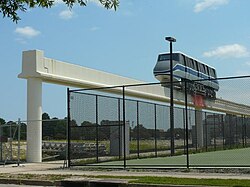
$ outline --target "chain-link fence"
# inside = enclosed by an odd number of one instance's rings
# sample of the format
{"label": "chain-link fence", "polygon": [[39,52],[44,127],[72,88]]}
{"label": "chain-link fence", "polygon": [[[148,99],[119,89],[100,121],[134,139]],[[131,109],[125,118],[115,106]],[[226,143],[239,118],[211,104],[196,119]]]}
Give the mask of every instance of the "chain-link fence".
{"label": "chain-link fence", "polygon": [[[27,121],[17,120],[19,121],[10,121],[6,123],[0,125],[0,164],[4,164],[14,163],[18,164],[22,163],[26,161],[27,136]],[[56,118],[52,119],[46,119],[42,120],[42,143],[41,147],[42,151],[42,162],[48,161],[57,160],[66,160],[67,144],[67,119],[59,119]]]}
{"label": "chain-link fence", "polygon": [[20,121],[16,122],[12,121],[10,121],[5,124],[1,124],[0,127],[0,164],[16,163],[19,165],[22,160],[24,159],[25,151],[23,148],[23,144],[22,142],[26,140],[26,126]]}
{"label": "chain-link fence", "polygon": [[42,161],[44,162],[48,161],[61,160],[66,160],[67,158],[67,119],[61,119],[53,118],[51,119],[46,119],[42,120]]}
{"label": "chain-link fence", "polygon": [[[133,85],[111,87],[107,88],[76,90],[68,90],[68,129],[69,133],[68,142],[68,160],[70,166],[83,165],[94,165],[119,166],[162,167],[166,166],[183,167],[197,167],[201,166],[210,167],[227,167],[250,166],[248,158],[250,153],[250,149],[246,148],[250,145],[250,100],[248,96],[250,85],[250,77],[234,77],[228,78],[218,79],[220,87],[217,93],[216,99],[206,94],[202,94],[202,88],[197,95],[196,90],[192,87],[194,83],[174,82],[174,101],[173,116],[170,115],[171,106],[169,103],[169,83],[164,83],[165,88],[163,88],[157,83]],[[199,82],[197,86],[202,87],[202,82]],[[171,117],[174,123],[171,128]]]}

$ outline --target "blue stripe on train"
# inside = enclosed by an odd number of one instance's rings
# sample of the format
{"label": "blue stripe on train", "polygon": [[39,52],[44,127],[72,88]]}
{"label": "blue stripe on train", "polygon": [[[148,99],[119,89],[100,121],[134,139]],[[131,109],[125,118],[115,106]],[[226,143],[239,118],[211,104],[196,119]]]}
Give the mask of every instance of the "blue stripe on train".
{"label": "blue stripe on train", "polygon": [[[198,78],[207,79],[211,78],[210,77],[202,73],[200,73],[200,77],[198,77],[198,72],[188,67],[187,68],[187,73],[191,73],[189,74],[196,76]],[[179,70],[183,72],[185,72],[185,66],[178,64],[177,64],[173,67],[173,71]],[[163,70],[165,71],[159,71],[153,73],[156,75],[161,75],[170,73],[170,70]],[[217,84],[218,84],[218,81],[213,79],[209,80],[213,82]],[[182,77],[174,75],[174,77],[181,78],[182,78]]]}

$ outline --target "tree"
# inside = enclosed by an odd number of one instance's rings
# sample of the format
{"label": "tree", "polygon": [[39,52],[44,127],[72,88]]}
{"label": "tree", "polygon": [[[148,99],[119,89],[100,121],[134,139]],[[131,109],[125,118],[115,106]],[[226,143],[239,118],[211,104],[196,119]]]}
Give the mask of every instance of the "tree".
{"label": "tree", "polygon": [[50,117],[48,113],[43,113],[42,116],[42,120],[50,120]]}
{"label": "tree", "polygon": [[3,124],[5,124],[6,123],[4,119],[2,118],[0,118],[0,125]]}
{"label": "tree", "polygon": [[[0,13],[4,14],[3,15],[3,17],[7,17],[11,19],[12,21],[17,23],[18,20],[20,20],[20,17],[19,17],[17,12],[19,11],[26,12],[27,10],[28,9],[37,7],[46,8],[50,8],[55,5],[56,1],[57,0],[1,0],[0,3]],[[97,0],[107,9],[112,9],[116,10],[119,5],[119,0]],[[74,5],[86,6],[88,1],[89,0],[60,0],[63,2],[71,9],[73,6]]]}

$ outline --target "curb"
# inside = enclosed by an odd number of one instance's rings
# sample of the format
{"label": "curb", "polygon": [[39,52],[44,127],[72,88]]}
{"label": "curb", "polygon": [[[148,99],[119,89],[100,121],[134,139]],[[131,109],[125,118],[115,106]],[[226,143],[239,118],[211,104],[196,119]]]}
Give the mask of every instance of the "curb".
{"label": "curb", "polygon": [[[73,180],[75,179],[69,179],[58,181],[37,180],[19,179],[15,179],[1,178],[0,180],[0,184],[12,184],[21,185],[48,186],[53,186],[74,187],[207,187],[209,186],[195,185],[178,185],[164,184],[166,185],[160,184],[146,184],[128,183],[128,180],[116,179],[82,179],[78,180],[80,179]],[[218,186],[212,186],[215,187],[220,187]]]}
{"label": "curb", "polygon": [[27,185],[35,185],[40,186],[38,185],[47,186],[61,186],[61,181],[52,181],[40,180],[24,179],[15,179],[1,178],[0,180],[0,184],[11,184],[22,185],[20,184]]}
{"label": "curb", "polygon": [[[180,185],[162,184],[152,184],[132,183],[128,183],[128,180],[118,179],[80,179],[77,180],[65,180],[61,181],[61,185],[64,187],[211,187],[211,186],[193,185]],[[218,186],[212,186],[214,187],[220,187]]]}

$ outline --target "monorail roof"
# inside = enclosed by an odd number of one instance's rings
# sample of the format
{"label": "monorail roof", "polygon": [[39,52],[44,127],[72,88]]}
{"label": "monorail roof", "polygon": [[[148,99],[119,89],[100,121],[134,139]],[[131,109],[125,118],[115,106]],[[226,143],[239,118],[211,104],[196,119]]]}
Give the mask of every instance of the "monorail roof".
{"label": "monorail roof", "polygon": [[[184,55],[199,62],[205,65],[207,65],[207,66],[216,70],[216,68],[203,62],[199,60],[184,53],[180,51],[176,51],[172,53],[179,53]],[[170,54],[170,52],[166,52],[168,53],[161,53],[158,55],[169,54]]]}

